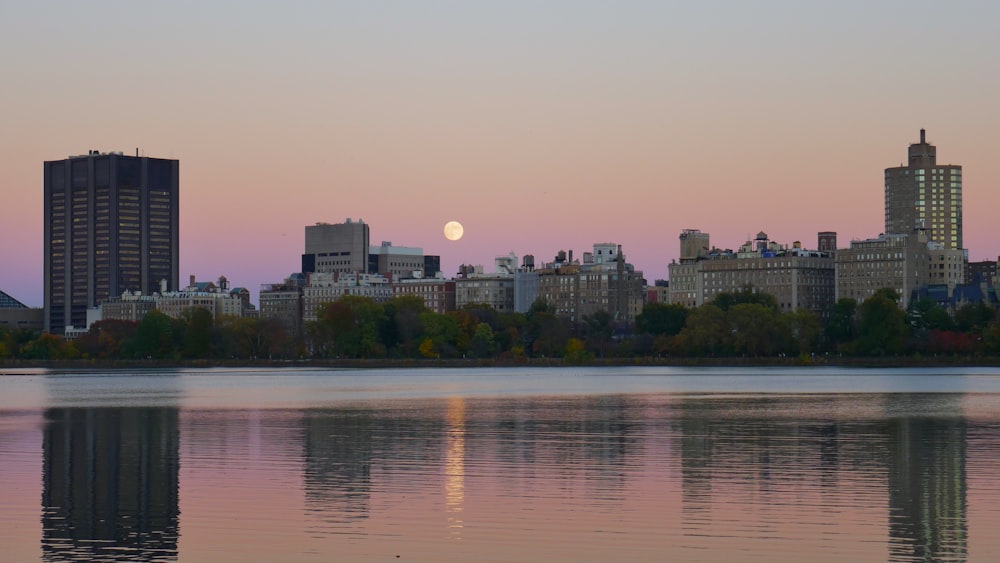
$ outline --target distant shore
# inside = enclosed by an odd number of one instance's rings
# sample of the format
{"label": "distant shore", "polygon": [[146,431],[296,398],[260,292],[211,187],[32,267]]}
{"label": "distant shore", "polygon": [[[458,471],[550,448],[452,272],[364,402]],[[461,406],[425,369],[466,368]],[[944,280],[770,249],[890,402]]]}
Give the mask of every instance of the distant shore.
{"label": "distant shore", "polygon": [[600,358],[583,362],[568,361],[562,358],[473,359],[323,359],[277,360],[260,359],[206,360],[32,360],[9,359],[0,360],[0,368],[41,368],[65,370],[104,369],[115,370],[169,368],[213,368],[217,367],[276,368],[320,368],[363,369],[426,368],[525,367],[609,367],[674,366],[683,367],[702,366],[725,367],[801,367],[816,366],[890,368],[895,367],[1000,367],[1000,358],[932,356],[869,357],[820,356],[806,357],[771,357],[749,358],[717,357],[687,358],[676,357],[662,358]]}

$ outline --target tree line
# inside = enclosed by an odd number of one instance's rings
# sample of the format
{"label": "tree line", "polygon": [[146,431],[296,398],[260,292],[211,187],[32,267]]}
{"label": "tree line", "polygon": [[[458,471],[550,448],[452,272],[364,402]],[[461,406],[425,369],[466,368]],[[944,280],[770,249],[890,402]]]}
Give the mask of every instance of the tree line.
{"label": "tree line", "polygon": [[719,294],[712,302],[691,309],[677,304],[648,303],[626,333],[607,312],[596,312],[571,325],[543,301],[536,302],[527,313],[501,313],[486,305],[472,305],[442,314],[428,310],[418,296],[401,296],[382,304],[365,297],[345,296],[322,307],[317,320],[306,323],[302,336],[291,335],[278,320],[231,317],[214,318],[208,310],[193,307],[174,319],[155,309],[140,321],[106,320],[93,324],[87,332],[71,342],[50,334],[0,328],[0,358],[47,360],[80,359],[107,360],[138,359],[175,360],[288,359],[439,359],[472,358],[511,360],[523,358],[561,358],[567,362],[585,362],[600,358],[676,357],[757,358],[835,354],[858,357],[924,355],[1000,357],[1000,318],[993,308],[981,303],[965,304],[952,313],[932,300],[919,299],[906,311],[899,307],[899,295],[886,288],[860,303],[842,298],[824,316],[805,309],[782,313],[774,296],[747,287],[735,292]]}

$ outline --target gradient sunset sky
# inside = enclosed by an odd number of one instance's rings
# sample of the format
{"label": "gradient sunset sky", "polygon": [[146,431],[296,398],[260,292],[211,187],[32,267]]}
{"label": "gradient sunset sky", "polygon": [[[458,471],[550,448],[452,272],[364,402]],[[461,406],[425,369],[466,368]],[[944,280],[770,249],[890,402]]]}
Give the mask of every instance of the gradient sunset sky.
{"label": "gradient sunset sky", "polygon": [[[4,2],[0,15],[0,289],[31,306],[43,305],[42,163],[95,149],[180,159],[181,279],[213,280],[222,274],[257,297],[260,283],[279,282],[299,267],[306,225],[360,218],[370,224],[373,245],[385,240],[441,255],[444,274],[452,277],[461,263],[482,264],[492,272],[494,255],[534,254],[537,262],[550,260],[558,250],[589,251],[595,242],[616,242],[651,284],[678,255],[678,235],[685,227],[707,231],[714,246],[734,248],[761,229],[778,242],[816,247],[816,231],[837,230],[841,248],[853,238],[876,237],[883,229],[883,169],[901,164],[924,127],[941,163],[964,165],[964,239],[972,260],[996,259],[1000,250],[996,220],[1000,188],[1000,36],[996,32],[1000,4],[993,2],[778,2],[558,1],[144,2]],[[465,238],[449,243],[441,231],[449,219],[464,223]]]}

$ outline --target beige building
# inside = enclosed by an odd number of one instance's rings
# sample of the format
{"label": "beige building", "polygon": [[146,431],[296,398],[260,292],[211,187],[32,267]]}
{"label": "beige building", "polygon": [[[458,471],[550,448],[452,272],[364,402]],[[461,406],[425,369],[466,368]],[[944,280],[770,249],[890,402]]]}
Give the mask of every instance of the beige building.
{"label": "beige building", "polygon": [[211,313],[213,318],[224,316],[241,317],[243,310],[243,304],[239,296],[231,295],[226,292],[214,292],[180,291],[153,295],[157,309],[172,318],[180,318],[185,310],[192,308],[205,308]]}
{"label": "beige building", "polygon": [[[912,234],[883,234],[876,238],[852,241],[848,249],[838,249],[836,257],[836,299],[850,298],[860,302],[870,297],[880,288],[892,288],[901,296],[900,304],[904,307],[908,306],[912,292],[927,283],[930,260],[927,235],[919,231]],[[947,258],[942,258],[941,264],[947,265]]]}
{"label": "beige building", "polygon": [[152,295],[143,295],[138,292],[125,292],[120,296],[103,301],[100,305],[100,316],[102,320],[121,320],[138,322],[144,319],[145,315],[156,308],[156,301]]}
{"label": "beige building", "polygon": [[334,273],[368,273],[369,251],[369,226],[361,220],[354,221],[349,218],[340,224],[320,223],[305,227],[305,252],[302,258],[303,272]]}
{"label": "beige building", "polygon": [[[790,248],[770,240],[766,233],[760,232],[755,239],[746,241],[738,251],[711,249],[704,258],[689,258],[669,265],[669,302],[692,308],[714,300],[721,293],[734,293],[750,285],[755,290],[774,296],[781,311],[785,312],[803,308],[825,315],[834,302],[835,286],[835,263],[831,253],[805,249],[796,241]],[[687,230],[681,234],[682,256],[684,255],[685,235],[691,230]],[[705,237],[706,245],[708,234],[698,232]],[[829,237],[831,233],[820,233]]]}
{"label": "beige building", "polygon": [[364,274],[312,273],[308,275],[307,282],[303,289],[303,321],[315,321],[323,305],[336,301],[343,296],[350,295],[370,298],[377,303],[383,303],[392,299],[393,291],[387,277],[376,274]]}
{"label": "beige building", "polygon": [[392,281],[423,277],[424,271],[424,254],[422,248],[416,247],[393,246],[390,241],[383,241],[380,246],[370,246],[369,251],[369,260],[372,264],[372,268],[367,269],[368,273],[377,273],[387,277]]}

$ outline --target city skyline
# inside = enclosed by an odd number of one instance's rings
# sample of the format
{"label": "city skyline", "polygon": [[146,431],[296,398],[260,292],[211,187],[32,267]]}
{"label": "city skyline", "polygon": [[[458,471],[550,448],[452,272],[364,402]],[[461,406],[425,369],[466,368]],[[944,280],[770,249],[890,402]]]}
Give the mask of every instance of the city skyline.
{"label": "city skyline", "polygon": [[[853,4],[834,9],[789,4],[685,6],[638,2],[615,6],[598,3],[475,5],[436,2],[380,7],[367,4],[278,8],[250,2],[237,13],[220,6],[143,7],[114,2],[100,6],[65,4],[55,11],[28,5],[2,8],[0,46],[17,56],[0,63],[4,76],[0,179],[5,203],[0,210],[0,289],[29,306],[42,306],[42,163],[96,149],[184,161],[180,175],[180,278],[214,279],[221,274],[255,294],[261,284],[279,282],[300,266],[305,226],[357,217],[370,224],[372,245],[384,239],[441,256],[444,275],[452,277],[463,262],[491,266],[494,256],[513,252],[547,261],[560,249],[582,252],[596,242],[615,242],[650,282],[665,277],[682,228],[701,229],[722,247],[734,247],[761,229],[778,242],[812,241],[818,231],[836,231],[842,245],[883,232],[884,169],[905,163],[907,148],[924,128],[942,163],[963,165],[964,241],[972,260],[995,260],[999,252],[989,211],[996,207],[1000,163],[991,157],[1000,118],[993,107],[1000,91],[1000,77],[985,72],[1000,44],[990,28],[1000,7],[969,1],[948,11]],[[466,227],[462,240],[447,242],[440,230],[451,219]]]}

